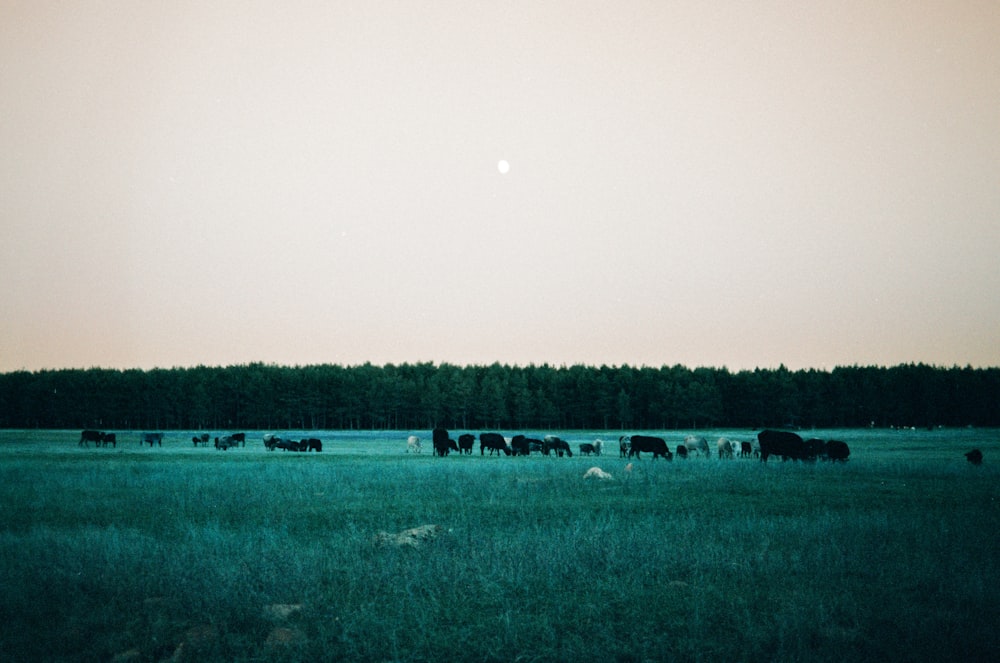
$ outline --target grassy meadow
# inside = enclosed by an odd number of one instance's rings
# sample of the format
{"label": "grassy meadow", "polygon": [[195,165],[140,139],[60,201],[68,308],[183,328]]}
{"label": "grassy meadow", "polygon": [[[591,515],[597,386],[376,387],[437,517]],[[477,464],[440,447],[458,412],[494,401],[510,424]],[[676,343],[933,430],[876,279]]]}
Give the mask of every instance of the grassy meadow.
{"label": "grassy meadow", "polygon": [[[851,445],[851,459],[844,464],[712,459],[626,461],[617,457],[617,432],[560,432],[574,450],[574,458],[479,456],[431,457],[430,431],[290,433],[289,437],[321,437],[323,453],[265,452],[260,433],[249,433],[245,449],[193,448],[190,432],[167,432],[162,449],[138,445],[138,433],[118,432],[118,448],[78,447],[79,431],[0,431],[0,659],[7,661],[146,661],[179,660],[276,661],[996,661],[1000,651],[1000,430],[804,431],[803,436],[843,439]],[[428,524],[441,525],[440,535],[417,546],[379,545],[376,535]],[[605,456],[580,458],[576,446],[602,437]],[[750,431],[699,431],[713,444],[718,436],[750,440]],[[422,455],[407,454],[405,440],[413,432],[425,439]],[[976,446],[984,451],[984,465],[973,468],[962,455]],[[614,475],[610,482],[582,478],[595,465]],[[654,431],[674,449],[686,433]]]}

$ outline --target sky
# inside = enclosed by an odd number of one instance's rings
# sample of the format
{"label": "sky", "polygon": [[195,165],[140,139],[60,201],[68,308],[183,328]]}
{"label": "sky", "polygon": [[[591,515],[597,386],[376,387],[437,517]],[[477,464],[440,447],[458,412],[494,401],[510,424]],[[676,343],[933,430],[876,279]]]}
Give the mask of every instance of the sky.
{"label": "sky", "polygon": [[0,371],[101,367],[140,368],[246,364],[401,363],[604,365],[825,369],[848,365],[1000,366],[1000,7],[996,2],[848,0],[843,2],[501,1],[282,1],[69,2],[0,0]]}

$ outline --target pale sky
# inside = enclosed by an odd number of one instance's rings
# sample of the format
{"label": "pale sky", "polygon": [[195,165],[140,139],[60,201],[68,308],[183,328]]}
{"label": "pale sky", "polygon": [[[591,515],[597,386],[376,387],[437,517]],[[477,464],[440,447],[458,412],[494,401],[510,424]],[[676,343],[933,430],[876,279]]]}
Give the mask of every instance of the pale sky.
{"label": "pale sky", "polygon": [[821,368],[858,364],[1000,365],[1000,3],[989,1],[726,2],[612,1],[140,1],[0,1],[0,369],[340,363],[579,364]]}

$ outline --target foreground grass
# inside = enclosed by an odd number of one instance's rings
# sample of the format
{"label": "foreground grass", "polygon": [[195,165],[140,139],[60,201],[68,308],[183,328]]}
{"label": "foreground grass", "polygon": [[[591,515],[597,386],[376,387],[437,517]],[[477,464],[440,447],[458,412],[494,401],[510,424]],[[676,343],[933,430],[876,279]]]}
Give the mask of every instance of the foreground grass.
{"label": "foreground grass", "polygon": [[[619,458],[588,459],[412,457],[396,454],[170,453],[71,449],[57,436],[0,448],[0,618],[0,653],[4,660],[317,660],[633,661],[654,660],[967,660],[993,660],[1000,649],[999,474],[988,464],[978,469],[961,462],[931,462],[890,449],[859,454],[845,465],[705,461],[637,462],[630,473]],[[376,546],[373,535],[428,523],[441,524],[446,532],[420,549]],[[613,482],[585,482],[582,473],[596,463],[616,476]],[[273,605],[296,606],[289,616],[274,615]]]}

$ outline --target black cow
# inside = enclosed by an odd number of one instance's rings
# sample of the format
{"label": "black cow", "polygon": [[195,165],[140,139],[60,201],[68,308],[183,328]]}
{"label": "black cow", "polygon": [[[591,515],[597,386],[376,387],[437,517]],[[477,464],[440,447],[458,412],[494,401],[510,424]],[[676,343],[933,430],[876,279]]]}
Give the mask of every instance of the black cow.
{"label": "black cow", "polygon": [[676,454],[679,458],[684,459],[688,459],[688,450],[686,445],[682,443],[677,446]]}
{"label": "black cow", "polygon": [[246,438],[246,434],[242,432],[238,433],[231,434],[231,437],[242,446],[245,447]]}
{"label": "black cow", "polygon": [[273,438],[274,447],[286,451],[291,451],[296,452],[305,451],[308,445],[308,441],[297,442],[293,440],[283,440],[279,438]]}
{"label": "black cow", "polygon": [[769,456],[774,455],[780,456],[783,460],[790,459],[797,460],[806,458],[806,448],[803,439],[797,434],[793,432],[770,430],[764,430],[757,434],[761,449],[761,461],[766,462]]}
{"label": "black cow", "polygon": [[109,443],[112,447],[116,447],[116,433],[102,433],[101,440],[101,447],[106,447]]}
{"label": "black cow", "polygon": [[479,437],[481,448],[481,455],[484,455],[485,449],[489,449],[491,456],[495,450],[498,455],[502,451],[505,455],[510,456],[512,452],[510,447],[501,434],[489,433],[481,433]]}
{"label": "black cow", "polygon": [[459,436],[458,443],[460,453],[463,453],[471,455],[475,440],[475,436],[468,433],[466,433]]}
{"label": "black cow", "polygon": [[200,445],[207,445],[208,441],[211,439],[209,433],[204,433],[200,435],[192,437],[192,441],[194,446],[196,447]]}
{"label": "black cow", "polygon": [[845,442],[837,440],[830,440],[826,442],[824,450],[824,459],[832,461],[847,461],[850,454],[849,446]]}
{"label": "black cow", "polygon": [[581,443],[579,446],[580,455],[584,456],[595,455],[597,452],[595,446],[591,443]]}
{"label": "black cow", "polygon": [[805,451],[805,459],[814,460],[821,456],[825,456],[826,452],[827,442],[820,439],[812,438],[804,441]]}
{"label": "black cow", "polygon": [[520,434],[513,437],[510,444],[512,451],[513,456],[530,456],[530,445],[527,438],[523,435]]}
{"label": "black cow", "polygon": [[557,456],[561,458],[565,454],[569,457],[573,456],[568,443],[557,436],[551,435],[546,435],[543,440],[542,452],[546,455],[550,455],[552,451],[556,452]]}
{"label": "black cow", "polygon": [[[308,443],[307,444],[307,451],[311,451],[322,452],[322,443],[320,439],[314,438],[310,438],[304,442]],[[236,437],[234,434],[234,438]]]}
{"label": "black cow", "polygon": [[635,456],[640,459],[641,452],[652,452],[654,460],[658,457],[662,457],[668,460],[672,460],[672,455],[667,446],[666,442],[662,438],[642,435],[632,435],[629,453],[629,457]]}
{"label": "black cow", "polygon": [[94,442],[95,446],[100,443],[105,433],[95,430],[83,430],[77,446],[89,446],[89,442]]}
{"label": "black cow", "polygon": [[432,430],[433,446],[433,454],[439,456],[447,456],[451,449],[449,434],[447,430],[442,428],[436,428]]}
{"label": "black cow", "polygon": [[747,441],[743,441],[739,443],[740,445],[740,457],[750,457],[752,454],[752,444]]}
{"label": "black cow", "polygon": [[964,454],[968,461],[974,465],[977,466],[981,465],[983,458],[983,454],[978,448]]}
{"label": "black cow", "polygon": [[153,433],[145,432],[141,434],[140,441],[140,446],[144,443],[148,443],[152,447],[155,442],[158,446],[162,446],[162,439],[164,434],[161,432]]}

